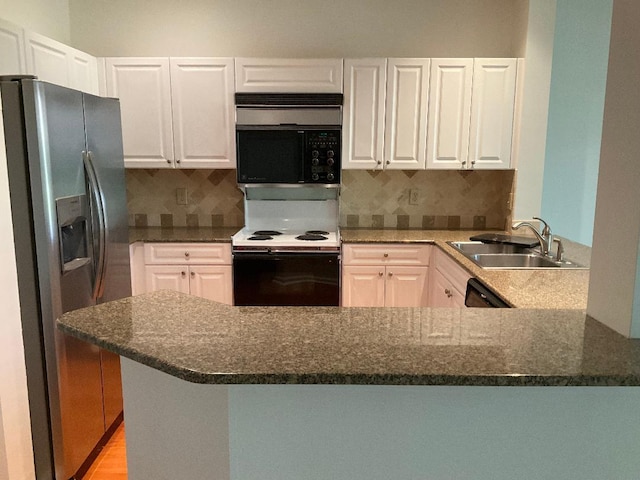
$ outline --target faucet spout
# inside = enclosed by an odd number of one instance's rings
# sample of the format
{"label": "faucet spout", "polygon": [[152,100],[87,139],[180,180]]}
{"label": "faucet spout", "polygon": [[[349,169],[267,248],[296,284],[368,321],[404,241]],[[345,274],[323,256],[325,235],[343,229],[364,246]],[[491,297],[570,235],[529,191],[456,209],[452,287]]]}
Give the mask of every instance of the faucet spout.
{"label": "faucet spout", "polygon": [[534,234],[540,245],[541,253],[546,256],[548,256],[551,247],[553,243],[553,235],[551,234],[551,230],[549,226],[545,221],[538,217],[533,217],[533,219],[538,220],[543,223],[544,226],[541,232],[533,225],[529,222],[518,222],[512,225],[512,229],[516,230],[522,227],[528,227]]}

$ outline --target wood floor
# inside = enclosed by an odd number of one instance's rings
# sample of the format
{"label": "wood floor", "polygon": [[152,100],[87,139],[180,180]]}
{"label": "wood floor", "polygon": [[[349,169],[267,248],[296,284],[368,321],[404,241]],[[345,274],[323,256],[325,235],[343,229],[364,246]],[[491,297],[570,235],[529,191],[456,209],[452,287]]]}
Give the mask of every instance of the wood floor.
{"label": "wood floor", "polygon": [[118,428],[83,478],[83,480],[127,480],[127,472],[125,442],[125,433],[124,424],[122,423]]}

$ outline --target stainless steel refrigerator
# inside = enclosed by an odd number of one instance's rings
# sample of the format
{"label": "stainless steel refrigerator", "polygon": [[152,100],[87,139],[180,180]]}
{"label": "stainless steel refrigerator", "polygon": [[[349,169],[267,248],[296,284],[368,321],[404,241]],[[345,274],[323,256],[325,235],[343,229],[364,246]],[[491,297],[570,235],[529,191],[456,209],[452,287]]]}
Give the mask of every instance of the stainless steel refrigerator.
{"label": "stainless steel refrigerator", "polygon": [[14,79],[2,77],[0,81],[14,233],[34,451],[37,479],[69,480],[84,470],[96,449],[121,417],[122,399],[118,357],[89,344],[66,336],[56,329],[55,320],[64,312],[131,295],[125,179],[122,148],[119,100],[98,97],[28,78]]}

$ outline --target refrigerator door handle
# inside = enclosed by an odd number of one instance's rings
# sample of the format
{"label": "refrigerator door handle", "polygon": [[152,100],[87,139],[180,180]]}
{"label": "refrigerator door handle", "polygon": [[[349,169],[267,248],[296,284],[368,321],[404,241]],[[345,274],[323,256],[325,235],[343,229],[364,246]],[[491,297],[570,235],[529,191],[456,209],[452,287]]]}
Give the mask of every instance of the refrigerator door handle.
{"label": "refrigerator door handle", "polygon": [[98,251],[93,292],[93,297],[95,301],[102,296],[104,289],[104,284],[106,260],[106,247],[108,240],[107,236],[106,213],[104,198],[98,178],[96,174],[92,159],[91,151],[87,151],[83,153],[83,161],[88,182],[89,192],[92,206],[91,211],[96,213],[98,228]]}

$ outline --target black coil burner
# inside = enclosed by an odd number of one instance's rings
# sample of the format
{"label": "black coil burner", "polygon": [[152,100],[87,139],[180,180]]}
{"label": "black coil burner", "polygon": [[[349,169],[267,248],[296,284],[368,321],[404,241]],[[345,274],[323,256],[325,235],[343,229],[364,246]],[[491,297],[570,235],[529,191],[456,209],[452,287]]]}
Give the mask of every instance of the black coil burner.
{"label": "black coil burner", "polygon": [[273,239],[273,237],[268,235],[255,235],[248,237],[248,240],[258,241],[271,240]]}
{"label": "black coil burner", "polygon": [[327,237],[323,235],[317,234],[306,233],[296,237],[296,239],[300,240],[309,241],[316,241],[327,240]]}
{"label": "black coil burner", "polygon": [[273,230],[259,230],[254,232],[253,233],[254,236],[270,236],[270,237],[279,235],[283,234],[281,232]]}

